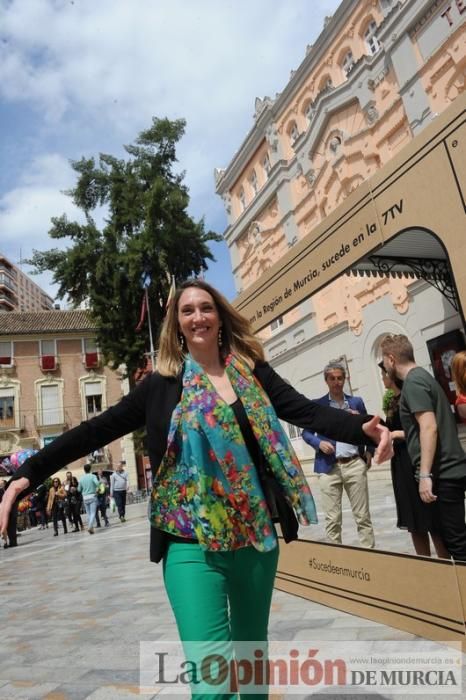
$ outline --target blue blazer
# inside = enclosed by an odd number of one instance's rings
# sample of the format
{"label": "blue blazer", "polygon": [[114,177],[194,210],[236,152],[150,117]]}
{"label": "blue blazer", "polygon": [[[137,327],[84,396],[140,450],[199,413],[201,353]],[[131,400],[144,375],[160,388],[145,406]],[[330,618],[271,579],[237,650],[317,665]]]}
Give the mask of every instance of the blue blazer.
{"label": "blue blazer", "polygon": [[[328,438],[318,433],[314,433],[307,429],[302,432],[302,437],[306,443],[312,446],[316,451],[316,455],[314,465],[314,471],[317,473],[329,473],[332,469],[336,461],[336,457],[335,453],[327,455],[319,449],[319,445],[322,440],[332,443],[335,447],[336,441]],[[344,397],[351,409],[358,411],[360,415],[367,415],[367,410],[361,397],[344,394]],[[322,406],[330,406],[330,402],[329,393],[314,401]],[[374,452],[374,446],[358,445],[359,456],[363,457],[366,451]]]}

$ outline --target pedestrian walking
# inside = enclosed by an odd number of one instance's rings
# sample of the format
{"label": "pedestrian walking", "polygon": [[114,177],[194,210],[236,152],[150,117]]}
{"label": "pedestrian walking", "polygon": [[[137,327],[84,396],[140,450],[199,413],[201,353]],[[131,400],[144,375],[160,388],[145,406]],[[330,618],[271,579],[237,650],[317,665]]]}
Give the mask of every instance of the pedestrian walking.
{"label": "pedestrian walking", "polygon": [[111,475],[110,482],[110,496],[114,498],[118,513],[121,522],[125,522],[125,514],[128,485],[128,475],[124,468],[126,463],[122,460],[118,465],[116,471]]}
{"label": "pedestrian walking", "polygon": [[84,527],[81,515],[82,506],[83,500],[82,495],[79,490],[79,483],[77,477],[73,476],[72,475],[68,498],[69,500],[69,505],[74,525],[73,532],[78,532],[84,530]]}
{"label": "pedestrian walking", "polygon": [[97,504],[97,488],[99,484],[97,477],[93,474],[91,474],[91,464],[88,463],[84,465],[84,474],[80,479],[78,485],[78,491],[82,496],[83,501],[87,516],[88,524],[88,531],[90,535],[94,534],[94,525],[96,516]]}
{"label": "pedestrian walking", "polygon": [[59,478],[54,478],[48,495],[47,506],[47,514],[52,517],[54,530],[54,536],[58,536],[58,521],[61,520],[65,535],[68,532],[66,518],[67,494]]}
{"label": "pedestrian walking", "polygon": [[97,474],[99,484],[97,488],[97,500],[96,523],[96,527],[101,527],[99,515],[101,516],[104,521],[105,527],[109,527],[109,521],[107,515],[107,511],[109,495],[109,489],[108,482],[101,469]]}

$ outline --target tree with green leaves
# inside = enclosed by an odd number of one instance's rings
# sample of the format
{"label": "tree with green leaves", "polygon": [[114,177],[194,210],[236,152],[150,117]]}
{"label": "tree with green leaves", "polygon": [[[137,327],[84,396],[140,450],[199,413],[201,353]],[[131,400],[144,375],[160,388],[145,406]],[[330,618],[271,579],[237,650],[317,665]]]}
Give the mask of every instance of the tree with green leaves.
{"label": "tree with green leaves", "polygon": [[[97,340],[105,359],[115,367],[125,363],[130,378],[136,369],[143,366],[148,347],[147,319],[141,333],[136,333],[143,297],[142,278],[151,279],[148,291],[153,334],[155,338],[163,318],[172,274],[177,282],[206,271],[206,261],[214,259],[208,245],[209,241],[221,241],[221,236],[205,229],[204,220],[195,222],[188,213],[189,196],[187,188],[183,183],[185,173],[175,174],[176,145],[185,132],[185,121],[153,118],[152,127],[140,133],[134,145],[125,146],[128,157],[123,160],[107,154],[100,154],[98,165],[93,157],[70,162],[78,177],[76,186],[66,193],[83,213],[85,223],[70,222],[65,214],[53,219],[49,234],[52,239],[69,239],[70,245],[64,250],[56,248],[43,252],[34,250],[30,262],[36,272],[53,271],[53,281],[59,285],[58,298],[67,298],[76,306],[84,302],[88,304],[98,329]],[[106,214],[103,226],[99,230],[94,217],[103,210]]]}

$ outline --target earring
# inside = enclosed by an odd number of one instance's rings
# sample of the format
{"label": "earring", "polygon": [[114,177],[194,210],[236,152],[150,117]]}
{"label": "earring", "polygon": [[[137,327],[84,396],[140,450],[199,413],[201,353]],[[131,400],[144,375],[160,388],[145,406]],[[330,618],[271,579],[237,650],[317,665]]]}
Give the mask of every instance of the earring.
{"label": "earring", "polygon": [[223,343],[223,338],[222,329],[220,326],[218,333],[218,346],[221,347],[222,347]]}
{"label": "earring", "polygon": [[184,336],[180,333],[178,337],[180,349],[182,353],[185,349],[185,340]]}

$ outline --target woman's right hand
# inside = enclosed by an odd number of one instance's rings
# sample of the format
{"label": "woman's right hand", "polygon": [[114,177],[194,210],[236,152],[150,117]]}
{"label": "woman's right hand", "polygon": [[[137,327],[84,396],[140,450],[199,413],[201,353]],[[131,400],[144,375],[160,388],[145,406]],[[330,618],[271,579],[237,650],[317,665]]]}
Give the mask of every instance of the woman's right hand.
{"label": "woman's right hand", "polygon": [[5,492],[1,503],[0,504],[0,535],[4,537],[6,536],[8,523],[11,510],[17,498],[23,491],[29,487],[30,483],[28,479],[24,477],[10,482]]}

